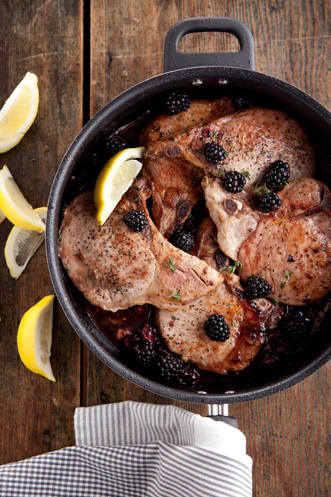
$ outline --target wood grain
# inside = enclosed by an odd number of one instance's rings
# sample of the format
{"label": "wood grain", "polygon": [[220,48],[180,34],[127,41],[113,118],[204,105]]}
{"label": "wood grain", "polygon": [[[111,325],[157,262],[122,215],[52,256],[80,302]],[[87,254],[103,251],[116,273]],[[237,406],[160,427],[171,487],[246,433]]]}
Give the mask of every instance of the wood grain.
{"label": "wood grain", "polygon": [[[308,92],[329,108],[331,107],[330,80],[330,3],[321,1],[266,2],[262,1],[231,1],[225,2],[192,0],[184,2],[175,1],[127,0],[109,2],[98,0],[91,6],[91,116],[106,103],[121,92],[147,78],[161,73],[163,69],[163,47],[166,34],[170,27],[181,19],[196,16],[226,16],[235,17],[246,23],[252,31],[255,42],[257,70],[285,80]],[[331,485],[330,468],[330,418],[331,398],[328,394],[331,378],[331,368],[329,364],[310,378],[288,390],[268,398],[230,406],[230,413],[236,417],[248,440],[248,451],[254,460],[254,496],[267,497],[271,495],[298,496],[327,496]],[[109,370],[94,356],[88,355],[87,405],[97,404],[101,401],[117,402],[128,399],[147,402],[174,403],[184,408],[204,414],[205,406],[185,404],[157,397],[130,384]],[[182,40],[180,49],[191,52],[200,51],[217,51],[221,43],[225,50],[235,50],[237,45],[230,36],[189,35]]]}
{"label": "wood grain", "polygon": [[[229,0],[225,2],[207,0],[97,0],[85,3],[85,24],[90,19],[90,52],[85,53],[85,69],[90,67],[90,81],[86,81],[83,90],[83,21],[84,1],[72,2],[65,0],[33,1],[19,0],[19,9],[6,0],[0,5],[0,106],[29,69],[38,75],[41,100],[36,121],[25,137],[15,149],[1,156],[2,164],[6,163],[29,201],[36,207],[46,204],[52,180],[63,153],[83,124],[83,115],[89,107],[91,117],[113,97],[142,80],[162,72],[165,35],[170,27],[183,18],[198,16],[232,16],[245,22],[252,31],[255,42],[257,70],[285,80],[305,90],[327,107],[331,107],[331,73],[330,0],[270,0]],[[75,407],[127,400],[158,403],[171,403],[201,414],[207,413],[205,406],[176,402],[156,396],[133,385],[111,371],[85,349],[81,355],[81,343],[56,304],[55,311],[52,363],[57,382],[53,384],[27,370],[21,363],[17,354],[16,339],[17,326],[23,313],[45,295],[53,292],[42,246],[18,281],[11,279],[4,263],[0,263],[0,464],[74,444],[72,416]],[[331,395],[331,366],[327,365],[302,383],[268,398],[230,406],[230,413],[238,418],[240,427],[247,436],[248,451],[254,460],[254,496],[265,497],[272,495],[300,497],[325,496],[330,493],[331,430],[330,423]],[[186,51],[236,50],[237,44],[231,36],[213,35],[189,35],[181,42],[180,48]],[[0,247],[2,251],[11,226],[7,220],[0,227]],[[85,48],[89,48],[89,39],[85,37]]]}
{"label": "wood grain", "polygon": [[[82,2],[50,1],[30,1],[21,0],[18,8],[13,8],[12,2],[0,2],[0,107],[28,70],[34,72],[39,77],[40,104],[36,121],[21,142],[13,150],[0,155],[0,166],[7,165],[25,196],[34,207],[46,205],[53,178],[62,156],[82,124]],[[74,408],[80,403],[80,342],[60,310],[55,306],[52,364],[57,382],[53,384],[44,378],[28,371],[18,357],[16,338],[19,321],[25,311],[46,295],[54,293],[48,273],[44,245],[38,251],[18,281],[11,278],[3,257],[5,241],[12,226],[6,219],[0,226],[1,247],[0,282],[0,365],[0,464],[18,460],[74,443],[72,417]]]}

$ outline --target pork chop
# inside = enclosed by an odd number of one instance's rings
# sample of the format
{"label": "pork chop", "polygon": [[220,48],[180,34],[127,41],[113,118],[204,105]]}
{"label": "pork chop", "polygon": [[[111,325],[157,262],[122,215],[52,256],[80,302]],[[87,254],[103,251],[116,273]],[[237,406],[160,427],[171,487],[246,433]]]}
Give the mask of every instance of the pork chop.
{"label": "pork chop", "polygon": [[[223,276],[217,271],[211,268],[203,261],[176,248],[166,241],[153,224],[146,206],[146,199],[151,195],[145,179],[140,178],[134,182],[132,186],[124,196],[104,225],[100,226],[96,220],[96,211],[93,201],[93,192],[85,192],[74,199],[65,210],[60,232],[59,254],[63,264],[73,282],[89,302],[106,310],[115,311],[139,304],[149,303],[161,309],[176,310],[180,306],[212,291],[223,281]],[[142,231],[137,233],[129,229],[123,220],[123,215],[133,209],[144,211],[149,225]]]}
{"label": "pork chop", "polygon": [[270,298],[289,305],[302,305],[319,301],[330,292],[331,260],[331,194],[324,184],[311,178],[301,178],[293,181],[278,194],[283,204],[278,211],[267,214],[251,208],[246,201],[247,193],[232,194],[225,191],[222,186],[220,180],[206,176],[203,181],[207,208],[218,229],[218,242],[221,249],[233,260],[239,260],[242,264],[239,274],[244,282],[253,274],[263,275],[272,287]]}
{"label": "pork chop", "polygon": [[[162,336],[168,348],[173,352],[181,356],[183,360],[191,362],[203,370],[225,375],[230,371],[240,371],[249,365],[260,349],[265,340],[266,331],[276,326],[283,314],[283,308],[274,306],[270,301],[263,299],[257,299],[253,301],[245,301],[237,295],[240,287],[238,275],[233,274],[228,276],[225,280],[214,292],[191,303],[184,305],[173,313],[162,310],[156,310],[156,321]],[[223,315],[230,328],[230,337],[224,342],[210,340],[204,330],[204,322],[215,313]]]}
{"label": "pork chop", "polygon": [[[185,160],[195,167],[199,167],[215,176],[223,175],[232,170],[238,171],[246,176],[246,192],[253,192],[256,181],[262,183],[263,174],[269,165],[279,159],[290,164],[291,180],[300,177],[310,177],[314,175],[314,154],[307,135],[300,123],[282,111],[256,107],[242,110],[219,118],[207,124],[195,126],[168,138],[150,143],[145,152],[145,160],[156,160],[163,156]],[[206,161],[203,150],[205,145],[211,141],[215,141],[223,147],[227,153],[226,158],[216,164],[212,164]]]}
{"label": "pork chop", "polygon": [[[196,167],[186,161],[169,155],[159,155],[156,160],[144,158],[143,176],[148,179],[152,192],[152,212],[154,223],[162,234],[169,240],[175,229],[181,229],[185,221],[190,214],[192,209],[202,197],[203,193],[200,185],[203,174],[202,168]],[[141,137],[141,145],[146,147],[156,141],[165,139],[174,140],[173,136],[191,126],[202,125],[222,116],[233,112],[234,108],[230,99],[225,97],[217,100],[193,100],[189,109],[173,116],[168,116],[164,114],[159,114],[148,124]],[[205,132],[208,136],[210,132],[206,128]]]}
{"label": "pork chop", "polygon": [[231,100],[227,97],[213,100],[201,99],[196,99],[191,101],[191,105],[189,109],[181,112],[177,115],[169,116],[163,113],[159,114],[148,123],[146,127],[142,132],[140,139],[141,145],[147,147],[151,142],[164,139],[174,134],[182,131],[190,127],[207,123],[227,114],[234,112],[234,106]]}

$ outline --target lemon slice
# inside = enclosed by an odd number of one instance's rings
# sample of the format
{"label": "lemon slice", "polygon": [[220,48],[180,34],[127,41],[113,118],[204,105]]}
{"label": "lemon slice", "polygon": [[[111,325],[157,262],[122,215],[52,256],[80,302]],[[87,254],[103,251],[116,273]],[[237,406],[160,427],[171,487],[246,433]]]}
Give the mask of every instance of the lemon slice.
{"label": "lemon slice", "polygon": [[47,378],[52,381],[56,381],[51,368],[50,360],[50,355],[52,340],[52,325],[53,317],[54,295],[50,295],[45,297],[25,313],[22,318],[19,326],[17,338],[18,350],[20,357],[25,366],[31,371]]}
{"label": "lemon slice", "polygon": [[40,231],[45,231],[45,225],[38,215],[24,197],[12,176],[7,166],[4,166],[0,171],[0,208],[8,219],[14,224],[22,228]]}
{"label": "lemon slice", "polygon": [[[14,225],[9,235],[5,247],[5,257],[6,263],[12,277],[18,279],[26,267],[31,258],[45,239],[45,232],[24,229]],[[47,207],[43,207],[34,210],[39,216],[42,221],[45,222],[47,211]]]}
{"label": "lemon slice", "polygon": [[134,159],[142,158],[144,147],[138,147],[125,149],[119,152],[108,161],[100,172],[95,185],[94,194],[94,202],[97,209],[97,220],[102,226],[116,206],[124,193],[128,190],[132,183],[134,178],[138,175],[142,167],[142,163]]}
{"label": "lemon slice", "polygon": [[15,89],[5,103],[0,112],[0,153],[6,152],[12,148],[22,139],[24,135],[34,122],[38,110],[39,100],[38,79],[35,74],[28,72],[23,79]]}
{"label": "lemon slice", "polygon": [[3,222],[6,217],[0,208],[0,224]]}

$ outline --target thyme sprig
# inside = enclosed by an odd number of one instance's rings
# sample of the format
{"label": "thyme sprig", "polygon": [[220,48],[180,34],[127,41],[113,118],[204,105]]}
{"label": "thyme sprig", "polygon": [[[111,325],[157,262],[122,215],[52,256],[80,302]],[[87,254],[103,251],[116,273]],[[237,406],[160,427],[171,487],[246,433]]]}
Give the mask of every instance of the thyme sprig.
{"label": "thyme sprig", "polygon": [[169,264],[165,262],[164,265],[169,268],[174,272],[178,271],[176,270],[178,269],[174,266],[173,261],[172,259],[169,259]]}

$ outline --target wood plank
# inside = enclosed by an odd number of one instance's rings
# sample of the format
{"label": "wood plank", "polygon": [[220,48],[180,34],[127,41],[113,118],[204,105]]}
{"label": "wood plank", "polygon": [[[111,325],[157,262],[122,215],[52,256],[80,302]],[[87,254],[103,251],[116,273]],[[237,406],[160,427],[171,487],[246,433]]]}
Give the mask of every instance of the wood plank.
{"label": "wood plank", "polygon": [[[143,80],[162,72],[164,40],[167,32],[171,26],[181,19],[196,16],[233,16],[245,22],[252,30],[255,41],[257,70],[285,80],[303,89],[330,108],[331,104],[330,86],[329,25],[328,3],[321,0],[282,2],[248,1],[231,0],[227,2],[194,0],[184,2],[153,0],[124,0],[120,2],[101,0],[96,0],[91,7],[91,115],[122,91]],[[242,404],[230,406],[230,413],[238,418],[240,425],[248,439],[248,450],[254,461],[254,496],[263,497],[274,495],[290,495],[294,497],[317,495],[327,495],[331,484],[329,461],[330,449],[328,443],[331,400],[329,393],[331,377],[331,368],[329,364],[320,371],[300,384],[271,397]],[[87,405],[131,399],[139,401],[176,404],[196,412],[205,413],[204,406],[184,404],[157,397],[133,386],[105,367],[95,356],[88,354],[87,389]],[[182,42],[186,51],[217,49],[218,37],[203,37],[195,35]],[[233,49],[233,42],[226,37],[226,48]]]}
{"label": "wood plank", "polygon": [[[32,2],[21,0],[18,8],[14,8],[11,2],[1,2],[0,13],[0,107],[28,70],[34,72],[39,77],[40,104],[36,121],[21,142],[12,150],[0,156],[0,167],[7,164],[23,193],[34,207],[46,205],[53,178],[61,158],[74,137],[82,126],[82,1],[70,2],[63,0],[46,2],[39,0]],[[5,264],[3,253],[5,242],[12,225],[6,219],[0,227],[1,247],[0,282],[0,319],[0,464],[22,459],[74,443],[72,416],[74,408],[80,403],[80,341],[69,325],[61,310],[55,305],[52,363],[57,382],[53,384],[44,378],[28,371],[18,357],[16,338],[19,321],[25,311],[46,295],[53,293],[46,262],[44,245],[38,250],[19,280],[12,279]]]}

